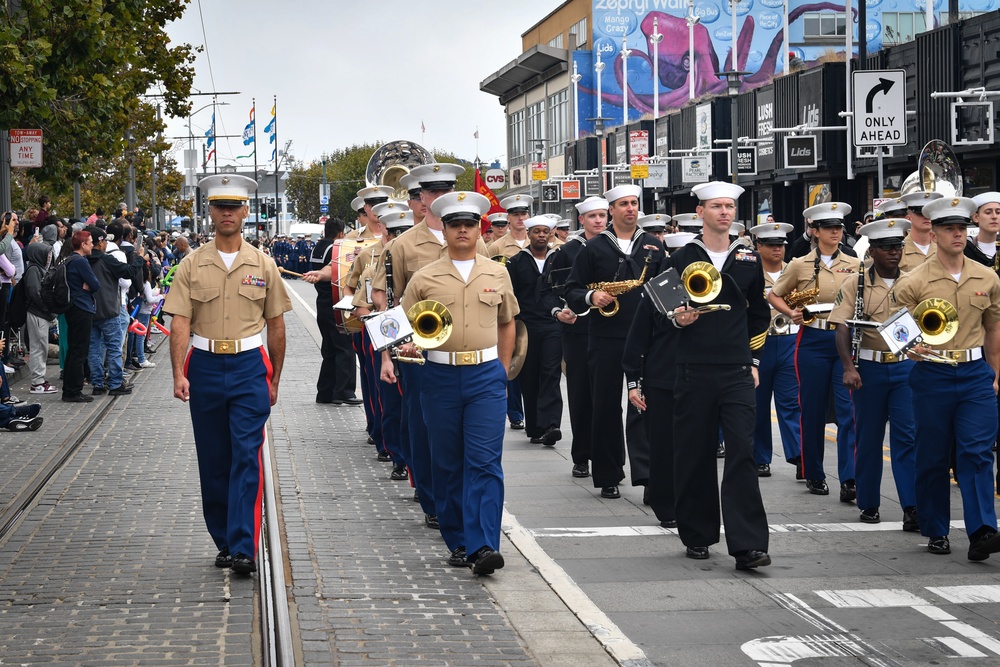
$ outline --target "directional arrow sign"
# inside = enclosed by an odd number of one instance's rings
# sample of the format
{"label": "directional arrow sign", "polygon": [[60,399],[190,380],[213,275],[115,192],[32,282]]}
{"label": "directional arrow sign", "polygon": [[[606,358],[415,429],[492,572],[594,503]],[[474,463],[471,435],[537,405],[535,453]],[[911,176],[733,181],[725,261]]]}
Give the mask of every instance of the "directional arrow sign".
{"label": "directional arrow sign", "polygon": [[907,144],[906,131],[906,109],[905,70],[900,70],[853,71],[853,140],[856,147],[902,145]]}

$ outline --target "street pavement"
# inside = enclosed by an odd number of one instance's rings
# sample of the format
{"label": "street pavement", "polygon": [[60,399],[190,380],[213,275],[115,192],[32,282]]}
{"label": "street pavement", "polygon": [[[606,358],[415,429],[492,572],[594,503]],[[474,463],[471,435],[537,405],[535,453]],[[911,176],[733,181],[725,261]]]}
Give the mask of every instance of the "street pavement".
{"label": "street pavement", "polygon": [[[901,516],[887,464],[883,483],[882,524],[867,527],[857,521],[857,507],[838,502],[834,476],[829,497],[810,496],[780,460],[760,483],[771,526],[772,567],[737,573],[722,543],[706,562],[686,559],[675,531],[662,528],[641,501],[642,488],[623,485],[621,500],[601,500],[590,479],[571,478],[569,414],[564,414],[564,439],[553,448],[529,444],[522,431],[508,431],[505,441],[505,569],[485,578],[446,564],[447,551],[437,533],[427,528],[407,482],[394,482],[365,439],[362,409],[313,403],[319,355],[312,286],[290,280],[296,312],[287,314],[288,354],[269,434],[277,477],[297,664],[306,665],[696,665],[930,665],[960,658],[963,665],[994,665],[1000,657],[1000,556],[979,564],[967,561],[959,491],[953,489],[952,555],[929,556],[919,535],[900,531]],[[134,395],[80,404],[62,404],[58,395],[29,397],[24,378],[14,385],[14,393],[42,403],[45,423],[39,432],[0,434],[0,495],[6,507],[29,475],[86,421],[113,401],[105,418],[0,545],[0,664],[130,665],[251,664],[259,649],[253,584],[212,567],[215,550],[203,526],[190,421],[185,406],[174,399],[165,344],[154,368],[137,374]],[[835,471],[836,447],[831,443],[827,453],[827,474]]]}

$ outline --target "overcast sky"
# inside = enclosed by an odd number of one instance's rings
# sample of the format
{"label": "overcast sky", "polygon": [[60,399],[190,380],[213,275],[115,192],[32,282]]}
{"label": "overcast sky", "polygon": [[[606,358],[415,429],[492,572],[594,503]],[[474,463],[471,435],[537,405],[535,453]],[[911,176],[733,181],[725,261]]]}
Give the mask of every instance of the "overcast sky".
{"label": "overcast sky", "polygon": [[[487,162],[498,158],[505,163],[506,142],[503,111],[496,97],[480,92],[478,83],[520,55],[521,34],[560,4],[562,0],[507,0],[487,3],[474,0],[378,0],[371,2],[319,0],[191,0],[184,17],[166,27],[173,42],[208,46],[195,60],[194,89],[201,91],[237,91],[241,94],[220,97],[215,126],[217,135],[240,135],[249,119],[252,98],[256,97],[258,163],[270,159],[271,147],[263,130],[270,119],[273,96],[277,94],[277,124],[279,149],[291,138],[290,154],[303,162],[318,161],[320,154],[360,143],[406,139],[471,160],[476,157],[477,143],[474,134],[479,128],[478,157]],[[218,139],[219,166],[251,151],[239,139]],[[212,117],[210,108],[193,114],[192,127],[199,153]],[[188,136],[187,118],[167,120],[167,136]],[[212,101],[210,97],[194,97],[192,111]],[[252,168],[252,158],[239,161]],[[175,141],[178,148],[186,147],[186,141]],[[422,141],[421,122],[427,127]]]}

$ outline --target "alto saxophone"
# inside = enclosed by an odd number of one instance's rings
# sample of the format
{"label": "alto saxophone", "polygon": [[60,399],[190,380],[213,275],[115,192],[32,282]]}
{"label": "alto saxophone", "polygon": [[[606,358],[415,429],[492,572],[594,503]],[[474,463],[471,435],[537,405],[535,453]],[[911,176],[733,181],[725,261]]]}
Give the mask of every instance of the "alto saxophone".
{"label": "alto saxophone", "polygon": [[[628,292],[638,288],[644,283],[646,274],[651,260],[651,254],[647,254],[643,268],[639,278],[630,280],[598,282],[588,284],[588,289],[595,291],[603,291],[613,297],[617,297]],[[619,304],[616,298],[610,310],[606,310],[597,306],[591,306],[591,309],[597,309],[602,316],[607,317],[613,317],[619,310]]]}
{"label": "alto saxophone", "polygon": [[803,308],[803,323],[807,324],[815,320],[815,315],[808,312],[805,306],[817,303],[816,298],[821,290],[817,287],[800,290],[794,290],[783,298],[790,309]]}

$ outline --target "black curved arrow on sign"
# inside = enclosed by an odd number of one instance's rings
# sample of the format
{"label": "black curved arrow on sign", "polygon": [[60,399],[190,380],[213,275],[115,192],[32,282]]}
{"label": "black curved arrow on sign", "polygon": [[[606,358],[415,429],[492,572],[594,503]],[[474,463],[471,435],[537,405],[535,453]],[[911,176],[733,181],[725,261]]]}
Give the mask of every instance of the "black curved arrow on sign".
{"label": "black curved arrow on sign", "polygon": [[872,114],[873,110],[873,104],[874,96],[880,91],[886,96],[894,84],[894,80],[882,78],[880,77],[878,85],[874,87],[868,92],[866,100],[866,113]]}

